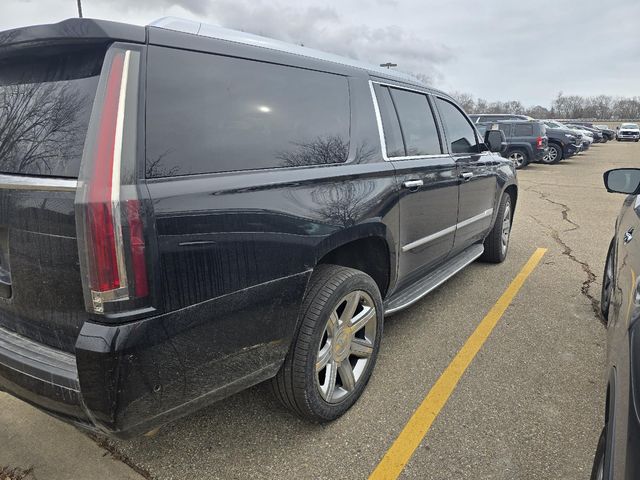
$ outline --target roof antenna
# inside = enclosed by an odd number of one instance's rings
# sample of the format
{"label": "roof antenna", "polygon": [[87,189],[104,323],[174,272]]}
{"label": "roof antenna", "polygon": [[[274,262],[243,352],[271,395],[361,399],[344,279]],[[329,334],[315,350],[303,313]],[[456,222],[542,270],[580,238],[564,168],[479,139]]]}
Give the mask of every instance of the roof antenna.
{"label": "roof antenna", "polygon": [[79,18],[83,18],[82,8],[81,1],[82,0],[77,0],[78,16]]}

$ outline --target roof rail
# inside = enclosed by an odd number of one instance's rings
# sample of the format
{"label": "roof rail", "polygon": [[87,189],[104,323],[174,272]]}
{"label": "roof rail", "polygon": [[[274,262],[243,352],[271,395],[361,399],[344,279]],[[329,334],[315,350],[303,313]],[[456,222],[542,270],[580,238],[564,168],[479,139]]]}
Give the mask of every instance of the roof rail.
{"label": "roof rail", "polygon": [[379,67],[345,57],[273,39],[223,27],[175,17],[163,17],[149,24],[149,27],[159,28],[228,41],[265,48],[330,62],[338,64],[362,69],[388,77],[392,77],[412,83],[422,85],[420,81],[412,75]]}

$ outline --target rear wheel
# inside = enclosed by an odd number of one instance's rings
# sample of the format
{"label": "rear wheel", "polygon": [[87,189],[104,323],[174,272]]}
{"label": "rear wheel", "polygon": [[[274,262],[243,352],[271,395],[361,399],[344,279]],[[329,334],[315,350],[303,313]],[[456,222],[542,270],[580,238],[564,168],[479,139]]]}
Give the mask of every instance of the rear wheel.
{"label": "rear wheel", "polygon": [[311,279],[302,305],[300,326],[290,350],[280,371],[272,381],[272,389],[276,397],[287,407],[305,419],[321,422],[334,420],[346,412],[357,400],[364,390],[373,370],[377,358],[383,327],[383,308],[381,296],[376,284],[370,276],[358,270],[334,265],[321,265],[316,268]]}
{"label": "rear wheel", "polygon": [[516,169],[519,169],[524,167],[529,163],[529,159],[527,153],[523,150],[516,149],[511,151],[508,158],[514,162]]}
{"label": "rear wheel", "polygon": [[507,255],[510,237],[513,210],[511,196],[506,192],[501,199],[495,223],[491,231],[484,242],[484,246],[485,250],[480,259],[487,262],[494,263],[500,263],[504,261]]}
{"label": "rear wheel", "polygon": [[549,148],[547,155],[543,156],[542,162],[548,164],[554,164],[558,162],[562,159],[562,151],[561,147],[554,143],[550,143],[548,148]]}

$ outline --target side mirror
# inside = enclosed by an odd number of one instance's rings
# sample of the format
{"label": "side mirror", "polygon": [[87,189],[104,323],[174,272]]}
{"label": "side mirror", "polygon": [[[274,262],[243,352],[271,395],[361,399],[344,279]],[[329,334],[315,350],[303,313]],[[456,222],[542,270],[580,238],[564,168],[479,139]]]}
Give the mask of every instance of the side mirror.
{"label": "side mirror", "polygon": [[485,134],[485,138],[484,142],[488,147],[491,152],[500,153],[503,148],[503,144],[506,144],[506,137],[504,133],[500,130],[487,130]]}
{"label": "side mirror", "polygon": [[640,169],[628,168],[622,168],[606,171],[604,174],[604,183],[608,192],[628,194],[629,195],[635,195],[640,194]]}

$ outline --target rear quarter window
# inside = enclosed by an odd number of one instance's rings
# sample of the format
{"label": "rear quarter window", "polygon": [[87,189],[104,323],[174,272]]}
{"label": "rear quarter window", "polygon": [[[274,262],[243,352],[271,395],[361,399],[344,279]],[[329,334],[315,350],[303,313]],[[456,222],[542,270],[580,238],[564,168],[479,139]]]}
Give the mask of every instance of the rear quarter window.
{"label": "rear quarter window", "polygon": [[77,178],[90,116],[104,56],[104,50],[86,49],[48,55],[46,49],[40,49],[37,54],[25,53],[18,59],[0,61],[0,173],[13,174]]}
{"label": "rear quarter window", "polygon": [[350,102],[347,78],[332,74],[244,59],[155,47],[149,47],[147,99],[147,143],[146,176],[150,178],[268,168],[340,163],[347,160],[349,150]]}
{"label": "rear quarter window", "polygon": [[514,127],[514,136],[520,137],[527,136],[534,136],[534,125],[532,124],[515,124]]}

